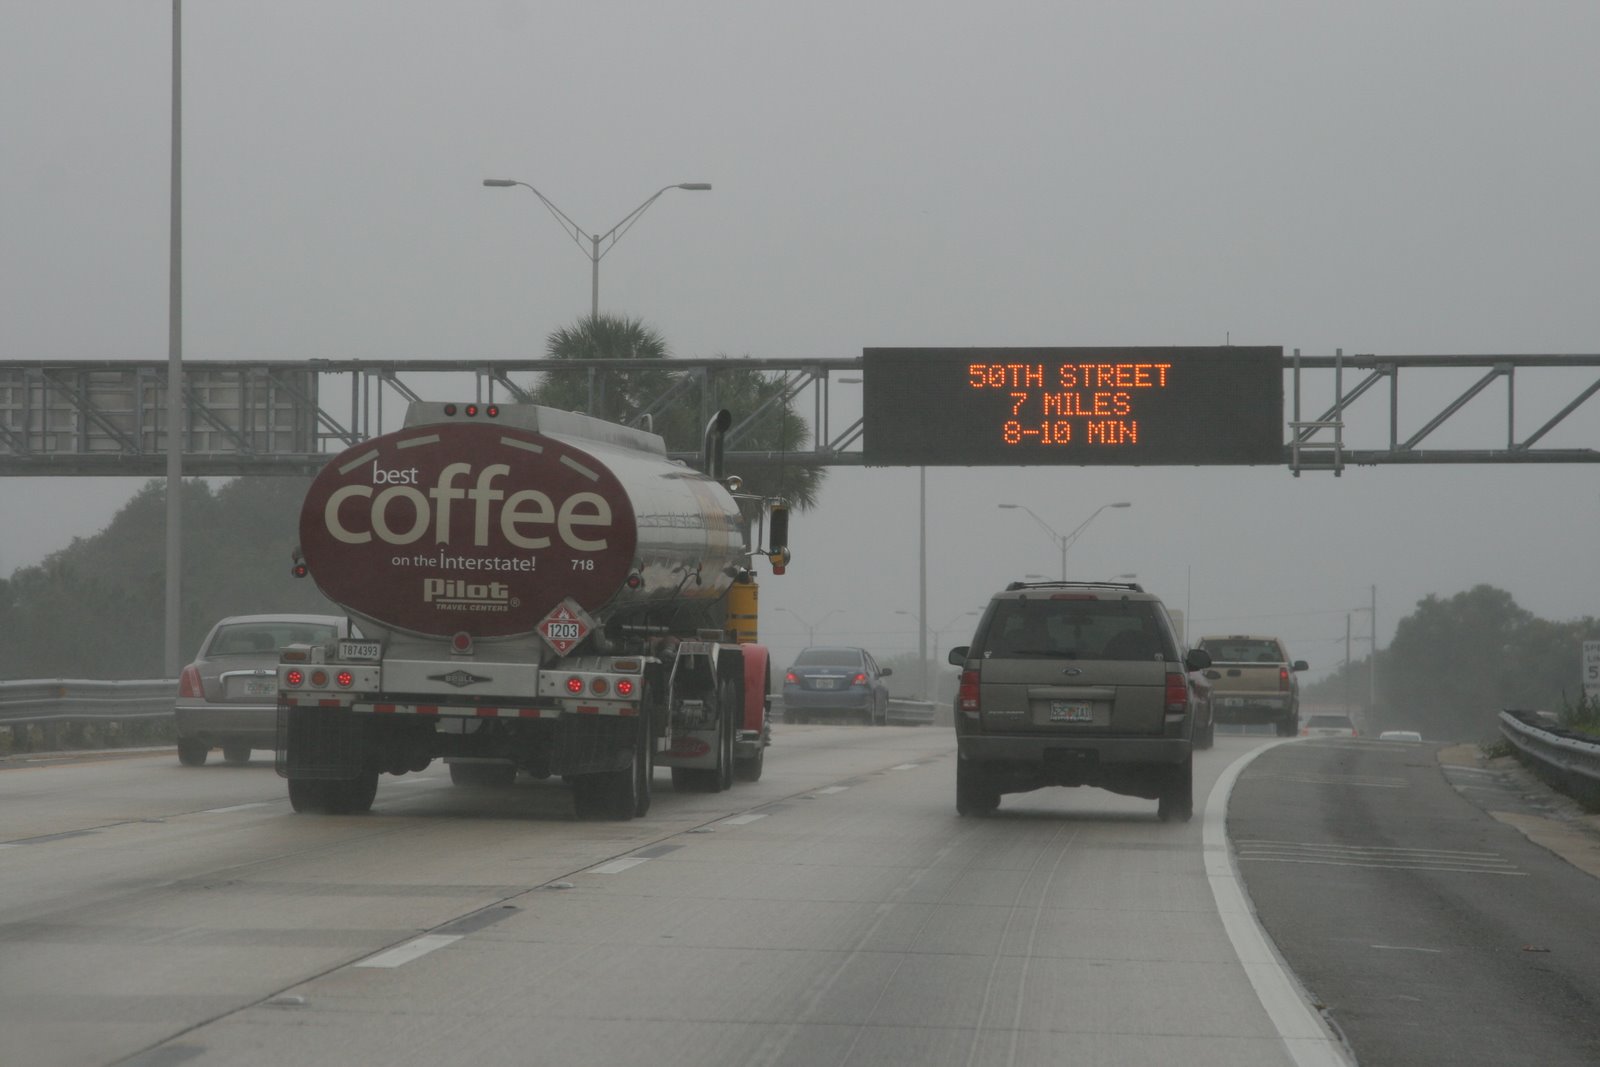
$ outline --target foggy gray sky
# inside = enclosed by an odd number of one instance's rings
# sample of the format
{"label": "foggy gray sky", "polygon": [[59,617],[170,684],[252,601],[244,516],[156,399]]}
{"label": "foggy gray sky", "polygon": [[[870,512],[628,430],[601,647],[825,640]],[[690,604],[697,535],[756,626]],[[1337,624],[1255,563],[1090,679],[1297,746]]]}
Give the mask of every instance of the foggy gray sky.
{"label": "foggy gray sky", "polygon": [[[192,359],[528,357],[589,309],[589,262],[526,190],[482,188],[490,175],[531,182],[589,231],[604,231],[663,184],[709,180],[715,190],[665,195],[601,263],[601,310],[644,318],[683,356],[852,356],[868,345],[1272,344],[1326,354],[1600,351],[1600,160],[1599,5],[1587,2],[845,3],[775,4],[367,0],[192,0],[185,4],[185,354]],[[1367,468],[1293,478],[1284,468],[929,469],[930,627],[980,605],[998,583],[1059,566],[1055,546],[1026,516],[994,505],[1024,501],[1062,531],[1113,499],[1135,507],[1101,514],[1072,550],[1072,570],[1086,577],[1132,572],[1202,628],[1280,632],[1319,670],[1343,657],[1344,614],[1377,586],[1380,642],[1421,596],[1494,583],[1547,619],[1600,613],[1600,477],[1587,466]],[[2,0],[0,13],[0,359],[163,359],[167,351],[168,0]],[[763,633],[783,657],[805,639],[785,607],[885,656],[915,647],[916,578],[916,470],[833,470],[819,509],[795,519],[795,567],[763,585]],[[140,480],[0,481],[0,570],[10,572],[99,529]],[[1600,410],[1593,399],[1554,445],[1600,447]],[[1518,379],[1534,427],[1575,392],[1543,399]],[[1501,424],[1504,389],[1494,389],[1472,409]],[[1418,390],[1418,415],[1443,406]]]}

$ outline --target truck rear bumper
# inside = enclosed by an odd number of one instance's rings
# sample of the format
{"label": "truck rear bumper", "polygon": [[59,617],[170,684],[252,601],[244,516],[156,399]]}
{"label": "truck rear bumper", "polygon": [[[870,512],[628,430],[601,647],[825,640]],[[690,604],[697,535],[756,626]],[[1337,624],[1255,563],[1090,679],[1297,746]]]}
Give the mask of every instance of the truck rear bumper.
{"label": "truck rear bumper", "polygon": [[1184,738],[1150,737],[1146,738],[1038,736],[997,737],[991,736],[965,736],[958,738],[959,757],[986,764],[1021,764],[1041,766],[1066,758],[1089,759],[1101,765],[1119,765],[1178,764],[1184,762],[1192,751],[1191,740]]}
{"label": "truck rear bumper", "polygon": [[1262,724],[1282,721],[1293,714],[1288,697],[1252,697],[1248,698],[1213,696],[1213,706],[1216,722],[1232,724]]}

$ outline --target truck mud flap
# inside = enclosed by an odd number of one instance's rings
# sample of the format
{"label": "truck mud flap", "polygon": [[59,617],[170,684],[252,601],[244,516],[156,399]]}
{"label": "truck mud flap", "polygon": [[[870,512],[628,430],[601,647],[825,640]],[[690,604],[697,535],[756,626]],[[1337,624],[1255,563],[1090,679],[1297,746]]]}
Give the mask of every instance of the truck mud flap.
{"label": "truck mud flap", "polygon": [[303,708],[280,705],[278,709],[278,734],[275,766],[278,775],[285,778],[343,780],[356,778],[363,771],[368,749],[367,724],[363,717],[341,708]]}
{"label": "truck mud flap", "polygon": [[552,772],[565,775],[582,774],[625,769],[631,766],[633,747],[641,730],[637,717],[627,717],[575,715],[568,713],[561,717],[552,752]]}

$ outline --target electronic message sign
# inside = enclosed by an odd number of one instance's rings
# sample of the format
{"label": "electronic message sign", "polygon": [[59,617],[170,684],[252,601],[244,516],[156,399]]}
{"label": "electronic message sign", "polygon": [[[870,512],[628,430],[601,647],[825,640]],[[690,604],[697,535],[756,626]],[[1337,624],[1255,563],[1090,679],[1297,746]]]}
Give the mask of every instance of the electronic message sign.
{"label": "electronic message sign", "polygon": [[863,462],[868,465],[1233,465],[1278,464],[1284,461],[1282,347],[1226,347],[874,348],[864,349],[863,408]]}

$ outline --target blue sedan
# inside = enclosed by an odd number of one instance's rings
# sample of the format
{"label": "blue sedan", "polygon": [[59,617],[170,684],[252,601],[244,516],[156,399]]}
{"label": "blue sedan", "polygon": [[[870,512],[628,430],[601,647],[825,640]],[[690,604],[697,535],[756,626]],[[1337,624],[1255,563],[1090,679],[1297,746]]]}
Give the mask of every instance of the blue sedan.
{"label": "blue sedan", "polygon": [[887,725],[889,695],[884,679],[893,672],[879,665],[868,651],[854,647],[814,647],[803,650],[785,674],[783,694],[785,722],[795,723],[823,719],[859,721],[867,725]]}

